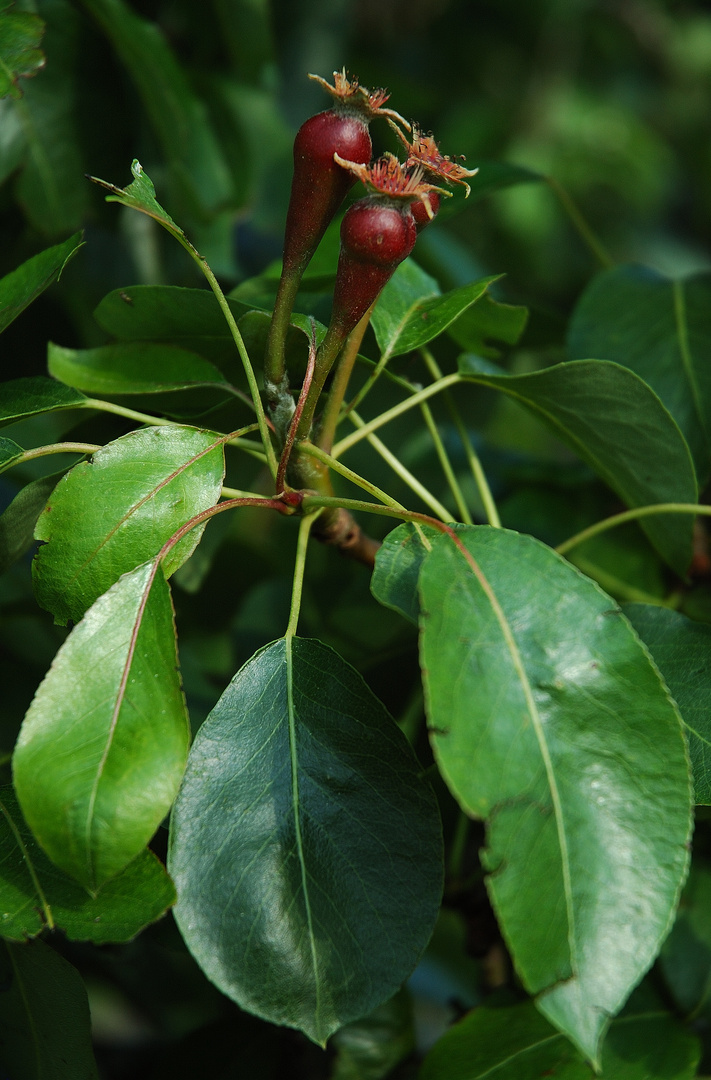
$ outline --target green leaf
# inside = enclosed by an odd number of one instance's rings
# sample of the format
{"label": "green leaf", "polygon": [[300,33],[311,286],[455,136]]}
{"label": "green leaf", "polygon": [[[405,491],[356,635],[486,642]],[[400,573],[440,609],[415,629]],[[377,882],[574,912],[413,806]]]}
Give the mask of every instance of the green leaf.
{"label": "green leaf", "polygon": [[[124,573],[157,554],[170,537],[193,516],[217,503],[224,474],[223,444],[213,432],[186,427],[160,426],[133,431],[97,451],[90,459],[74,467],[57,486],[37,524],[35,539],[47,542],[39,549],[32,567],[37,602],[54,614],[56,622],[77,621],[92,603]],[[163,567],[168,577],[194,552],[205,525],[193,529],[167,555]]]}
{"label": "green leaf", "polygon": [[272,1022],[299,1028],[321,1045],[336,1030],[391,997],[412,970],[433,929],[441,893],[441,831],[435,798],[403,735],[357,673],[327,646],[308,638],[276,641],[256,654],[235,677],[197,735],[172,817],[169,867],[179,895],[175,916],[188,947],[209,978],[241,1007]]}
{"label": "green leaf", "polygon": [[24,456],[24,449],[12,440],[4,437],[0,437],[0,473],[11,467],[15,463]]}
{"label": "green leaf", "polygon": [[420,570],[429,550],[423,541],[423,535],[428,544],[441,533],[437,530],[428,526],[417,528],[407,521],[388,534],[376,554],[370,590],[378,602],[398,612],[417,626],[420,612],[418,588]]}
{"label": "green leaf", "polygon": [[[193,215],[204,218],[206,211],[213,214],[226,206],[232,194],[232,182],[224,156],[204,103],[193,91],[187,78],[185,65],[179,62],[170,49],[159,27],[138,15],[123,0],[83,0],[84,6],[102,27],[132,79],[169,166],[172,179],[179,187]],[[131,186],[133,194],[140,200],[153,198],[148,189]]]}
{"label": "green leaf", "polygon": [[684,1015],[697,1014],[703,1010],[707,1016],[711,997],[711,870],[706,866],[692,863],[689,878],[682,894],[676,921],[662,948],[659,960],[661,971],[679,1009]]}
{"label": "green leaf", "polygon": [[[581,457],[630,507],[669,502],[696,503],[697,487],[689,449],[674,420],[652,390],[638,376],[618,364],[596,360],[560,364],[531,374],[515,375],[497,374],[494,365],[466,353],[459,361],[460,371],[468,380],[503,391],[534,413]],[[692,557],[693,516],[659,515],[641,519],[639,523],[658,552],[680,576],[685,577]]]}
{"label": "green leaf", "polygon": [[399,266],[381,294],[372,316],[371,321],[382,356],[387,357],[401,355],[422,346],[440,335],[472,305],[484,295],[488,287],[498,276],[492,276],[453,290],[442,295],[436,282],[409,259]]}
{"label": "green leaf", "polygon": [[[490,1080],[537,1080],[552,1075],[558,1080],[593,1080],[594,1074],[575,1049],[538,1014],[531,1003],[497,1007],[482,1006],[472,1011],[437,1042],[424,1061],[417,1080]],[[658,1009],[632,1012],[612,1022],[602,1053],[602,1080],[692,1080],[699,1060],[699,1041],[684,1029],[671,1015]]]}
{"label": "green leaf", "polygon": [[675,419],[690,447],[700,480],[707,479],[711,470],[711,369],[708,358],[711,347],[711,274],[705,273],[682,280],[672,280],[653,270],[638,266],[621,266],[598,275],[583,293],[570,322],[568,340],[569,353],[574,359],[594,357],[614,361],[632,370],[650,385]]}
{"label": "green leaf", "polygon": [[106,196],[106,202],[117,202],[125,206],[147,214],[164,227],[178,240],[190,246],[183,231],[157,201],[155,197],[155,187],[138,160],[134,159],[131,166],[131,171],[134,178],[129,186],[122,188],[93,176],[88,178],[113,194]]}
{"label": "green leaf", "polygon": [[40,376],[10,380],[0,384],[0,427],[29,416],[52,411],[82,406],[88,400],[83,394],[52,379]]}
{"label": "green leaf", "polygon": [[59,276],[64,267],[79,250],[83,246],[82,233],[76,233],[66,241],[37,254],[0,280],[0,333]]}
{"label": "green leaf", "polygon": [[407,990],[403,988],[392,998],[366,1016],[343,1027],[333,1036],[332,1045],[336,1052],[336,1059],[329,1080],[379,1080],[390,1075],[395,1066],[415,1049],[412,1002]]}
{"label": "green leaf", "polygon": [[93,395],[152,394],[216,384],[226,385],[223,376],[213,365],[197,354],[165,344],[139,343],[127,343],[80,350],[65,348],[50,342],[48,346],[48,369],[51,375],[62,382]]}
{"label": "green leaf", "polygon": [[711,626],[694,622],[684,615],[663,607],[636,603],[624,605],[623,611],[649,650],[679,708],[686,730],[692,767],[696,804],[711,805]]}
{"label": "green leaf", "polygon": [[48,926],[64,931],[70,939],[90,941],[96,944],[129,941],[146,926],[161,917],[175,901],[175,890],[163,866],[151,851],[145,849],[120,874],[108,881],[96,898],[92,898],[83,887],[57,869],[39,847],[23,818],[12,787],[0,789],[0,936],[20,941],[38,934]]}
{"label": "green leaf", "polygon": [[0,1046],[2,1050],[2,1067],[10,1080],[99,1080],[92,1049],[90,1013],[84,984],[76,969],[41,940],[24,944],[0,943]]}
{"label": "green leaf", "polygon": [[30,482],[21,489],[0,517],[0,574],[4,571],[30,549],[34,541],[34,531],[38,517],[44,508],[48,499],[63,473],[59,472]]}
{"label": "green leaf", "polygon": [[32,77],[45,64],[45,56],[39,47],[45,28],[43,20],[36,15],[26,12],[6,12],[0,12],[0,98],[8,96],[19,99],[22,95],[22,91],[18,84],[19,77]]}
{"label": "green leaf", "polygon": [[495,301],[487,291],[477,303],[464,311],[449,328],[448,333],[464,349],[485,356],[497,356],[499,351],[487,344],[491,339],[512,345],[517,343],[525,328],[528,317],[528,308],[521,306],[516,306]]}
{"label": "green leaf", "polygon": [[100,597],[66,639],[38,690],[24,720],[13,757],[13,775],[18,798],[28,824],[53,863],[94,893],[141,853],[172,804],[187,758],[189,727],[177,664],[175,632],[169,588],[161,569],[152,561],[123,576],[106,594]]}
{"label": "green leaf", "polygon": [[613,601],[550,549],[529,537],[483,526],[457,529],[458,547],[450,537],[437,537],[421,571],[421,658],[433,750],[445,780],[465,811],[487,821],[487,846],[482,855],[490,897],[521,978],[544,1015],[596,1062],[605,1028],[654,959],[670,925],[687,868],[691,802],[688,764],[680,717],[647,653]]}

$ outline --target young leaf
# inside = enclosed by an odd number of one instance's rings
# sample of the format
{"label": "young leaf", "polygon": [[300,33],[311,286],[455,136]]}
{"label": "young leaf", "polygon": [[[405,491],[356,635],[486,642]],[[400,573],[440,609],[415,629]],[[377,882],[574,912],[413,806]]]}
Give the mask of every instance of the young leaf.
{"label": "young leaf", "polygon": [[65,348],[50,342],[48,346],[48,369],[51,375],[64,383],[92,395],[152,394],[208,385],[224,385],[225,380],[219,371],[209,362],[195,353],[166,344],[140,343],[126,343],[81,350]]}
{"label": "young leaf", "polygon": [[711,626],[694,622],[682,614],[663,607],[636,603],[624,605],[623,611],[649,650],[678,706],[686,729],[693,775],[696,805],[711,805]]}
{"label": "young leaf", "polygon": [[147,925],[161,917],[175,901],[175,890],[163,866],[151,851],[145,849],[124,870],[105,885],[96,897],[92,897],[79,885],[56,868],[39,847],[23,818],[12,787],[0,788],[0,936],[19,941],[35,936],[48,926],[63,930],[69,939],[89,941],[99,944],[130,941]]}
{"label": "young leaf", "polygon": [[177,666],[176,643],[170,592],[162,570],[152,561],[125,575],[92,606],[61,647],[24,720],[13,757],[14,784],[26,821],[52,861],[93,893],[140,854],[169,809],[179,785],[188,751],[189,727]]}
{"label": "young leaf", "polygon": [[569,325],[568,348],[573,359],[593,357],[614,361],[632,370],[649,384],[673,416],[689,444],[701,483],[707,479],[711,470],[711,374],[707,356],[711,347],[711,274],[705,272],[683,280],[672,280],[651,269],[639,266],[620,266],[598,275],[586,289],[578,303]]}
{"label": "young leaf", "polygon": [[10,380],[0,384],[0,426],[7,425],[25,417],[47,412],[81,406],[88,400],[82,393],[55,380],[41,376]]}
{"label": "young leaf", "polygon": [[[213,432],[180,426],[160,426],[133,431],[97,451],[90,460],[77,465],[59,482],[37,524],[35,538],[46,542],[37,552],[32,569],[37,602],[53,613],[57,622],[80,619],[89,606],[125,573],[156,554],[176,530],[197,513],[214,505],[219,499],[224,472],[224,448]],[[164,562],[167,577],[187,560],[199,542],[204,526],[193,529],[171,551]]]}
{"label": "young leaf", "polygon": [[484,295],[489,285],[498,279],[497,275],[460,287],[442,295],[436,282],[426,274],[411,260],[406,260],[397,270],[383,291],[373,312],[371,321],[381,353],[385,357],[401,355],[420,347],[440,335],[472,305]]}
{"label": "young leaf", "polygon": [[0,13],[0,98],[8,96],[17,99],[23,95],[18,83],[19,77],[32,77],[45,64],[45,56],[39,47],[45,28],[44,21],[35,14],[24,12],[9,12],[5,11]]}
{"label": "young leaf", "polygon": [[[531,1003],[497,1007],[482,1006],[472,1011],[444,1035],[427,1055],[417,1080],[500,1080],[539,1080],[550,1075],[559,1080],[594,1080],[594,1073],[574,1048],[539,1015]],[[693,1080],[700,1055],[698,1040],[683,1028],[670,1014],[657,1008],[629,1012],[613,1022],[602,1052],[602,1077],[606,1080]]]}
{"label": "young leaf", "polygon": [[59,276],[64,267],[79,250],[83,246],[82,233],[76,233],[66,241],[37,254],[0,280],[0,333]]}
{"label": "young leaf", "polygon": [[53,949],[40,940],[21,945],[0,942],[0,1061],[6,1077],[24,1080],[99,1080],[91,1043],[91,1023],[85,986],[77,971]]}
{"label": "young leaf", "polygon": [[519,974],[541,1011],[595,1063],[607,1024],[651,964],[669,928],[687,869],[691,803],[690,780],[680,717],[645,649],[615,604],[596,586],[544,545],[531,538],[486,526],[457,529],[459,547],[451,537],[437,537],[421,571],[421,655],[432,744],[442,775],[465,811],[487,821],[487,846],[483,855],[489,893]]}
{"label": "young leaf", "polygon": [[[466,353],[459,361],[460,372],[469,380],[503,391],[533,412],[581,457],[630,507],[669,502],[696,502],[697,486],[689,449],[674,420],[652,390],[642,380],[624,367],[605,361],[591,360],[560,364],[535,373],[520,375],[499,374],[494,365]],[[680,576],[685,577],[691,560],[693,523],[692,515],[659,515],[641,519],[639,523],[658,552]]]}
{"label": "young leaf", "polygon": [[432,933],[441,894],[441,831],[435,798],[401,732],[355,671],[327,646],[310,639],[285,639],[271,644],[256,654],[234,678],[196,738],[172,817],[169,868],[179,893],[175,916],[188,947],[208,977],[241,1007],[272,1022],[299,1028],[321,1045],[335,1030],[390,998],[411,971]]}

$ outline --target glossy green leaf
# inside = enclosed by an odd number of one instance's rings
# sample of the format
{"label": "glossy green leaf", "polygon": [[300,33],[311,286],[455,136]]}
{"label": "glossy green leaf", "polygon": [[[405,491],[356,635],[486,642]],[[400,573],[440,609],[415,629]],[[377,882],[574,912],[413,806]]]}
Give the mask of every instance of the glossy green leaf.
{"label": "glossy green leaf", "polygon": [[403,988],[392,998],[366,1016],[343,1027],[333,1036],[332,1045],[336,1052],[335,1062],[329,1080],[380,1080],[390,1075],[397,1064],[415,1050],[415,1043],[412,1002],[409,993]]}
{"label": "glossy green leaf", "polygon": [[487,821],[487,845],[482,855],[489,893],[519,974],[541,1011],[595,1061],[605,1028],[654,959],[670,925],[687,868],[691,802],[690,779],[680,717],[645,649],[612,600],[550,549],[529,537],[483,526],[458,529],[459,547],[449,536],[436,539],[419,575],[422,610],[421,658],[432,744],[443,777],[466,812]]}
{"label": "glossy green leaf", "polygon": [[53,490],[63,473],[58,473],[29,482],[21,489],[0,517],[0,574],[29,550],[34,542],[34,532],[37,520]]}
{"label": "glossy green leaf", "polygon": [[93,395],[151,394],[224,383],[224,378],[216,368],[201,356],[183,349],[164,344],[140,343],[125,343],[80,350],[65,348],[50,342],[48,346],[48,369],[51,375],[62,382]]}
{"label": "glossy green leaf", "polygon": [[87,400],[85,395],[52,379],[40,376],[10,380],[0,384],[0,425],[6,425],[29,416],[56,410],[82,406]]}
{"label": "glossy green leaf", "polygon": [[86,991],[82,979],[74,967],[41,940],[24,944],[0,943],[0,1064],[9,1080],[99,1080],[91,1043],[91,1023]]}
{"label": "glossy green leaf", "polygon": [[[90,605],[125,573],[158,553],[169,538],[193,516],[217,503],[224,474],[224,451],[218,437],[212,432],[186,427],[160,426],[133,431],[96,452],[91,459],[76,466],[59,483],[37,523],[35,538],[43,542],[32,565],[35,593],[39,603],[53,613],[57,622],[78,621]],[[204,525],[190,531],[166,556],[164,568],[168,577],[188,558],[199,542]]]}
{"label": "glossy green leaf", "polygon": [[676,1004],[683,1015],[708,1013],[711,996],[711,870],[705,865],[692,863],[690,874],[681,898],[677,918],[670,934],[663,945],[659,959],[659,966]]}
{"label": "glossy green leaf", "polygon": [[357,673],[329,648],[309,638],[276,641],[256,654],[238,673],[197,735],[172,817],[169,868],[179,893],[175,916],[188,947],[209,978],[243,1008],[273,1022],[299,1028],[320,1044],[336,1030],[391,997],[413,968],[433,929],[441,893],[441,832],[436,801],[403,735]]}
{"label": "glossy green leaf", "polygon": [[568,349],[574,359],[592,357],[614,361],[632,370],[651,386],[674,418],[689,444],[700,479],[706,479],[711,471],[711,369],[708,358],[711,347],[711,274],[705,273],[682,280],[672,280],[653,270],[639,266],[621,266],[600,274],[591,282],[578,303],[569,326]]}
{"label": "glossy green leaf", "polygon": [[[192,213],[199,216],[222,209],[233,193],[231,180],[224,156],[204,103],[192,90],[184,67],[173,54],[158,25],[140,16],[123,0],[83,0],[83,4],[103,29],[130,75],[139,94],[145,111],[169,165],[174,182],[179,185]],[[141,197],[137,187],[132,194]]]}
{"label": "glossy green leaf", "polygon": [[[561,1080],[594,1080],[595,1075],[574,1047],[539,1014],[531,1003],[497,1007],[482,1006],[472,1011],[441,1038],[427,1056],[418,1075],[419,1080],[533,1080],[549,1076]],[[604,1080],[692,1080],[699,1058],[699,1041],[681,1026],[669,1013],[657,1009],[632,1012],[613,1021],[603,1049],[601,1074]]]}
{"label": "glossy green leaf", "polygon": [[15,463],[24,455],[24,449],[11,439],[0,437],[0,473],[11,467]]}
{"label": "glossy green leaf", "polygon": [[397,611],[414,624],[418,624],[420,608],[418,590],[419,574],[428,552],[422,537],[429,543],[440,534],[437,529],[427,526],[417,528],[407,521],[388,534],[377,552],[371,582],[371,592],[380,603]]}
{"label": "glossy green leaf", "polygon": [[371,321],[381,353],[385,357],[401,355],[424,345],[441,334],[471,306],[485,294],[488,287],[498,276],[492,276],[442,294],[437,283],[410,259],[400,265],[384,289],[372,314]]}
{"label": "glossy green leaf", "polygon": [[[467,353],[460,358],[460,371],[468,380],[503,391],[533,412],[580,456],[630,507],[669,502],[696,503],[697,485],[689,449],[673,418],[652,390],[637,375],[614,363],[592,360],[560,364],[535,373],[519,375],[497,374],[495,366]],[[640,519],[640,525],[660,555],[683,577],[687,573],[692,553],[693,518],[685,515],[659,515]]]}
{"label": "glossy green leaf", "polygon": [[19,99],[22,95],[22,90],[18,84],[19,77],[32,77],[45,64],[45,57],[39,46],[45,30],[45,24],[39,16],[28,12],[0,11],[0,98],[8,96]]}
{"label": "glossy green leaf", "polygon": [[0,936],[19,941],[35,936],[47,927],[62,929],[70,939],[91,941],[97,944],[129,941],[150,923],[161,917],[175,901],[175,890],[163,866],[150,850],[143,851],[119,874],[108,882],[96,897],[91,897],[86,890],[52,864],[37,843],[23,818],[12,787],[0,789]]}
{"label": "glossy green leaf", "polygon": [[636,603],[623,606],[624,613],[648,648],[678,706],[685,725],[692,767],[696,804],[711,805],[711,626],[695,622],[684,615],[663,607]]}
{"label": "glossy green leaf", "polygon": [[178,672],[173,614],[169,588],[162,572],[154,562],[144,564],[122,578],[92,606],[61,647],[25,716],[13,757],[13,775],[18,798],[27,823],[53,863],[94,893],[141,853],[169,809],[180,782],[188,751],[189,725]]}
{"label": "glossy green leaf", "polygon": [[86,168],[80,130],[78,91],[82,68],[86,65],[86,56],[82,49],[82,18],[75,5],[67,0],[45,0],[42,10],[48,22],[43,46],[49,61],[38,75],[24,84],[24,96],[14,104],[20,114],[27,150],[16,186],[16,199],[35,228],[47,235],[56,236],[77,230],[85,220],[91,194],[90,186],[83,180]]}
{"label": "glossy green leaf", "polygon": [[0,332],[4,329],[55,280],[59,277],[64,267],[83,245],[81,233],[77,233],[66,241],[37,254],[0,280]]}
{"label": "glossy green leaf", "polygon": [[512,345],[517,343],[525,328],[529,310],[525,307],[495,301],[487,291],[476,304],[466,309],[449,328],[448,333],[463,349],[484,356],[497,356],[499,351],[488,344],[492,340],[506,343]]}

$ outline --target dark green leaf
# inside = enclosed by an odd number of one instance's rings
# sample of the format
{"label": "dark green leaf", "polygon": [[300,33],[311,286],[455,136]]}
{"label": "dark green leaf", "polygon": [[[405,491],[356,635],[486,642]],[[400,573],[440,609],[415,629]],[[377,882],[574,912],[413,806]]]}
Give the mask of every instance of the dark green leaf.
{"label": "dark green leaf", "polygon": [[0,384],[0,425],[7,425],[25,417],[56,410],[82,406],[87,399],[82,393],[46,377],[39,376],[12,380]]}
{"label": "dark green leaf", "polygon": [[403,523],[387,535],[377,553],[371,583],[371,592],[380,603],[397,611],[417,626],[420,610],[418,588],[419,572],[429,550],[423,542],[423,535],[428,543],[440,533],[435,529],[427,526],[416,528],[412,523]]}
{"label": "dark green leaf", "polygon": [[371,322],[383,357],[397,356],[422,346],[440,335],[472,305],[484,295],[489,285],[499,277],[494,276],[460,287],[442,295],[436,282],[409,259],[400,265],[383,291],[373,312]]}
{"label": "dark green leaf", "polygon": [[8,1080],[99,1080],[91,1044],[91,1023],[85,986],[77,971],[53,949],[40,940],[24,944],[0,943],[0,1046],[2,1053],[1,1065]]}
{"label": "dark green leaf", "polygon": [[21,813],[12,786],[0,790],[0,936],[20,941],[35,936],[48,926],[63,930],[70,939],[91,941],[97,944],[129,941],[149,923],[161,917],[175,901],[175,890],[164,868],[152,852],[145,850],[120,873],[106,884],[96,897],[92,898],[83,887],[57,869],[38,846]]}
{"label": "dark green leaf", "polygon": [[[652,390],[638,376],[615,363],[593,360],[561,364],[530,374],[517,375],[495,374],[494,365],[467,354],[460,358],[460,371],[467,379],[500,390],[526,406],[570,446],[630,507],[669,502],[696,503],[697,487],[689,449],[674,420]],[[693,523],[692,515],[658,515],[641,519],[639,523],[656,549],[681,577],[685,576],[691,560]]]}
{"label": "dark green leaf", "polygon": [[224,384],[223,376],[213,365],[197,354],[165,344],[139,343],[125,343],[81,350],[64,348],[49,342],[48,347],[48,369],[51,375],[62,382],[93,395],[114,395],[158,393],[214,384]]}
{"label": "dark green leaf", "polygon": [[711,344],[711,274],[705,273],[682,280],[672,280],[653,270],[637,266],[621,266],[597,275],[581,298],[570,322],[568,342],[570,354],[574,359],[592,357],[614,361],[632,370],[652,387],[678,424],[690,447],[700,479],[705,481],[711,468],[711,366],[708,361]]}
{"label": "dark green leaf", "polygon": [[684,615],[663,607],[643,604],[626,604],[623,611],[649,650],[667,685],[676,701],[686,728],[694,782],[696,804],[711,805],[711,626],[694,622]]}
{"label": "dark green leaf", "polygon": [[706,866],[692,864],[689,879],[682,894],[676,921],[669,936],[662,947],[659,962],[662,973],[678,1007],[684,1015],[697,1014],[704,1010],[707,1014],[711,990],[709,975],[711,968],[711,870]]}
{"label": "dark green leaf", "polygon": [[512,345],[517,343],[526,325],[528,317],[528,308],[521,306],[516,306],[495,301],[488,292],[481,297],[480,301],[463,312],[449,328],[448,333],[464,349],[485,356],[497,356],[499,351],[486,344],[491,340],[500,341]]}
{"label": "dark green leaf", "polygon": [[178,673],[174,621],[169,589],[161,569],[148,562],[122,578],[92,606],[61,647],[24,720],[13,757],[14,783],[25,819],[52,862],[94,893],[140,854],[169,809],[179,785],[188,751],[189,726]]}
{"label": "dark green leaf", "polygon": [[18,84],[18,78],[32,76],[45,64],[45,57],[39,46],[45,30],[45,23],[37,15],[26,12],[6,12],[0,12],[0,98],[7,96],[20,99],[22,91]]}
{"label": "dark green leaf", "polygon": [[77,233],[66,241],[48,249],[31,258],[0,280],[0,331],[2,331],[58,277],[66,264],[82,246],[82,233]]}
{"label": "dark green leaf", "polygon": [[[483,1006],[471,1012],[440,1039],[428,1055],[417,1080],[530,1080],[549,1076],[562,1080],[593,1080],[594,1074],[575,1049],[538,1014],[532,1004],[525,1003],[497,1008]],[[692,1080],[699,1060],[698,1040],[688,1032],[668,1013],[656,1009],[629,1013],[613,1021],[602,1051],[602,1080]]]}
{"label": "dark green leaf", "polygon": [[434,927],[441,891],[441,834],[435,798],[401,732],[355,671],[326,645],[306,639],[276,641],[256,654],[235,677],[196,737],[181,791],[173,811],[169,867],[180,897],[174,913],[187,945],[209,978],[242,1007],[273,1022],[300,1028],[313,1040],[323,1044],[330,1034],[389,998],[412,970]]}
{"label": "dark green leaf", "polygon": [[4,571],[31,548],[34,541],[34,531],[37,520],[53,490],[63,473],[57,473],[31,482],[21,489],[0,517],[0,574]]}
{"label": "dark green leaf", "polygon": [[[96,452],[91,459],[74,467],[58,485],[37,524],[35,538],[46,542],[39,550],[33,564],[34,589],[39,603],[54,614],[57,622],[78,621],[90,605],[126,572],[158,553],[165,542],[191,517],[214,505],[219,499],[224,472],[224,449],[214,432],[179,426],[160,426],[133,431]],[[204,525],[190,531],[172,550],[165,560],[165,572],[168,577],[188,558],[199,542]]]}
{"label": "dark green leaf", "polygon": [[691,801],[690,781],[680,717],[645,649],[612,600],[546,546],[529,537],[483,526],[457,529],[459,547],[448,536],[436,538],[420,573],[422,613],[421,656],[433,750],[445,780],[466,812],[487,820],[487,846],[483,854],[489,893],[521,978],[544,1014],[594,1061],[608,1022],[651,964],[670,925],[687,868]]}
{"label": "dark green leaf", "polygon": [[10,467],[22,457],[24,453],[24,449],[12,440],[4,437],[0,437],[0,472],[3,472]]}
{"label": "dark green leaf", "polygon": [[333,1036],[332,1045],[336,1051],[335,1063],[329,1080],[379,1080],[390,1075],[395,1066],[415,1049],[412,1002],[406,989],[402,989],[391,999],[366,1016],[343,1027]]}

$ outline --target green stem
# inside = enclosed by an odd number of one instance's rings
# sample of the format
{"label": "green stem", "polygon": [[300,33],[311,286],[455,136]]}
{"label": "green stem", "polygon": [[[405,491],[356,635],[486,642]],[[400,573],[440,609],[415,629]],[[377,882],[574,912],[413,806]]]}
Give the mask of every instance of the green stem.
{"label": "green stem", "polygon": [[434,444],[443,471],[458,509],[461,521],[469,525],[473,524],[468,508],[445,447],[429,406],[426,402],[421,404],[420,408]]}
{"label": "green stem", "polygon": [[665,503],[645,506],[625,511],[609,517],[588,527],[557,546],[554,550],[561,555],[593,537],[618,525],[644,517],[659,514],[689,514],[707,516],[711,516],[711,506],[681,503]]}
{"label": "green stem", "polygon": [[264,365],[265,382],[279,388],[285,379],[285,345],[294,304],[301,278],[300,274],[293,269],[289,272],[283,269],[281,275],[269,328]]}
{"label": "green stem", "polygon": [[77,407],[99,410],[130,419],[142,424],[162,426],[189,426],[169,419],[144,413],[104,400],[88,398]]}
{"label": "green stem", "polygon": [[289,621],[285,635],[286,638],[293,638],[296,634],[300,612],[306,556],[310,531],[319,514],[308,514],[301,519],[297,542]]}
{"label": "green stem", "polygon": [[340,457],[344,452],[382,426],[419,404],[423,401],[447,388],[463,381],[461,376],[457,373],[453,373],[415,393],[410,397],[365,424],[357,431],[339,441],[333,448],[333,457]]}
{"label": "green stem", "polygon": [[405,509],[402,505],[382,490],[341,463],[316,445],[305,442],[302,446],[303,452],[315,458],[359,487],[368,492],[381,501],[384,505],[388,505],[398,509]]}
{"label": "green stem", "polygon": [[375,305],[373,304],[348,336],[340,356],[321,421],[319,432],[316,443],[326,451],[330,453],[333,443],[342,405],[352,372],[356,360]]}
{"label": "green stem", "polygon": [[301,508],[304,513],[322,507],[327,508],[334,507],[354,511],[360,511],[412,522],[416,524],[431,526],[448,535],[456,535],[450,527],[442,521],[421,513],[402,509],[392,506],[369,502],[338,497],[306,494],[301,501]]}
{"label": "green stem", "polygon": [[546,181],[559,200],[580,236],[603,267],[608,269],[614,266],[614,262],[604,247],[597,238],[568,192],[563,187],[555,177],[547,176]]}
{"label": "green stem", "polygon": [[253,492],[223,486],[221,490],[221,496],[226,499],[232,500],[253,499],[261,499],[265,497]]}
{"label": "green stem", "polygon": [[92,454],[101,449],[101,445],[77,442],[65,442],[61,443],[49,444],[24,451],[20,456],[0,465],[0,473],[12,467],[24,464],[25,462],[45,456],[68,453],[85,455]]}
{"label": "green stem", "polygon": [[[472,444],[458,409],[449,390],[444,390],[443,396],[465,451],[469,466],[478,490],[488,522],[492,527],[501,528],[501,522],[493,496],[479,458]],[[429,348],[423,347],[420,352],[434,378],[439,381],[443,376],[441,370]]]}

